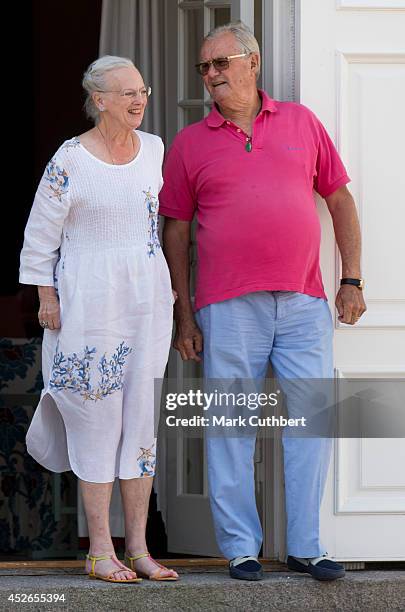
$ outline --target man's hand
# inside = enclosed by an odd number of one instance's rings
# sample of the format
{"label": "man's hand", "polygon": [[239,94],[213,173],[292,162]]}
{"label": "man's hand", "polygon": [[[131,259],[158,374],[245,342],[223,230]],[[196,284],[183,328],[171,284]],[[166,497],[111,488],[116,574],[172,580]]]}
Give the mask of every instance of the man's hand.
{"label": "man's hand", "polygon": [[338,320],[343,323],[354,325],[367,309],[364,300],[362,291],[355,286],[347,284],[341,286],[337,295],[335,303],[339,315]]}
{"label": "man's hand", "polygon": [[187,318],[187,319],[176,322],[176,332],[173,347],[179,351],[183,361],[192,360],[200,363],[202,358],[197,355],[202,351],[203,341],[203,337],[201,332],[194,319],[195,318]]}

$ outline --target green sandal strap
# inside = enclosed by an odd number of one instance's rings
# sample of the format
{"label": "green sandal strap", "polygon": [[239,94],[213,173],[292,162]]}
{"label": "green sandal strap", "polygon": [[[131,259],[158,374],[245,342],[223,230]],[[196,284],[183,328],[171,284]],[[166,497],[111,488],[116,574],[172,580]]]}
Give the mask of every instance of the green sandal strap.
{"label": "green sandal strap", "polygon": [[133,556],[125,555],[127,559],[131,561],[135,561],[142,558],[149,557],[150,555],[150,553],[146,552],[148,553],[142,553],[138,555]]}
{"label": "green sandal strap", "polygon": [[112,558],[112,555],[105,555],[95,556],[88,554],[86,554],[86,558],[91,561],[92,565],[91,566],[91,570],[90,575],[94,575],[95,573],[95,565],[97,561],[102,560],[107,560]]}
{"label": "green sandal strap", "polygon": [[87,554],[86,553],[86,558],[90,560],[96,560],[94,561],[103,560],[111,559],[112,555],[107,555],[95,556]]}

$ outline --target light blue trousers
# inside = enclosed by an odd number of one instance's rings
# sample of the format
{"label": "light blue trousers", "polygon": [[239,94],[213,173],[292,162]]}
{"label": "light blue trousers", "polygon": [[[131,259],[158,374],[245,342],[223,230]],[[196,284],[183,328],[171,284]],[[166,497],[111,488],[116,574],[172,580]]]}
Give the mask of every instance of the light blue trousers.
{"label": "light blue trousers", "polygon": [[[235,378],[264,379],[270,362],[276,379],[333,378],[332,317],[326,300],[299,293],[286,291],[274,292],[260,291],[206,306],[196,313],[197,321],[202,331],[204,340],[203,354],[204,378],[229,379]],[[218,545],[224,557],[231,559],[238,556],[258,555],[262,544],[262,531],[255,500],[254,465],[255,435],[239,437],[219,436],[206,438],[209,494]],[[312,438],[283,436],[284,467],[287,522],[287,554],[302,557],[317,557],[326,552],[319,540],[319,519],[321,502],[330,459],[332,442],[330,438],[316,437]],[[293,407],[287,405],[290,415]]]}

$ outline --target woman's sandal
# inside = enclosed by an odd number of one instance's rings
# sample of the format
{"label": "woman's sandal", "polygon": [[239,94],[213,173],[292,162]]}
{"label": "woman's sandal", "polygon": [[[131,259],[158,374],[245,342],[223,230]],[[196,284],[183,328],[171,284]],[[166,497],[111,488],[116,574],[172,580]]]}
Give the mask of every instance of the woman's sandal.
{"label": "woman's sandal", "polygon": [[[130,556],[126,553],[124,559],[124,564],[128,566],[131,570],[136,572],[138,576],[153,581],[177,581],[179,577],[173,576],[161,576],[162,570],[166,571],[171,571],[153,559],[149,553],[142,553],[134,556]],[[148,575],[141,571],[135,570],[134,563],[138,560],[147,557],[157,566],[158,566],[156,571],[149,575]]]}
{"label": "woman's sandal", "polygon": [[[92,562],[91,570],[88,575],[90,579],[98,579],[109,582],[120,583],[138,583],[142,581],[142,578],[120,579],[112,578],[113,575],[120,571],[124,571],[126,570],[120,567],[116,570],[111,572],[108,576],[104,576],[95,573],[95,565],[97,561],[104,560],[112,559],[114,555],[108,555],[94,556],[87,553],[86,558]],[[131,571],[136,572],[131,567]],[[113,559],[114,563],[116,561]]]}

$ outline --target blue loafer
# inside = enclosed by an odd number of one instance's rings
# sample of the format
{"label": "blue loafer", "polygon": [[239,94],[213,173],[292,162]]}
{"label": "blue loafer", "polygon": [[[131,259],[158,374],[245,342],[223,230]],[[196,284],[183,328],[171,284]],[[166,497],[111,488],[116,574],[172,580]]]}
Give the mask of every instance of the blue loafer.
{"label": "blue loafer", "polygon": [[343,565],[329,559],[325,555],[314,559],[303,559],[299,560],[292,556],[288,556],[287,561],[287,565],[289,569],[302,573],[308,573],[315,579],[323,581],[331,581],[345,576],[345,570]]}
{"label": "blue loafer", "polygon": [[231,560],[229,564],[229,568],[230,576],[235,579],[254,581],[261,580],[263,577],[263,572],[262,565],[258,561],[256,557],[252,556],[246,556],[244,557],[237,557]]}

